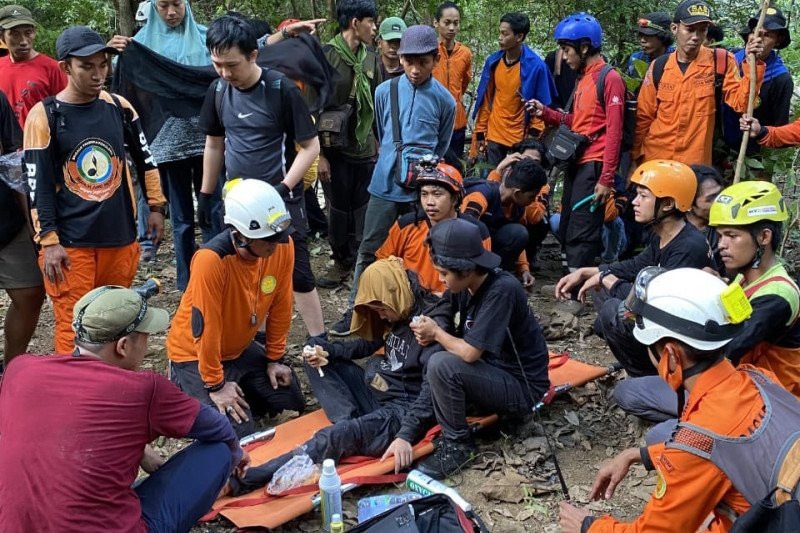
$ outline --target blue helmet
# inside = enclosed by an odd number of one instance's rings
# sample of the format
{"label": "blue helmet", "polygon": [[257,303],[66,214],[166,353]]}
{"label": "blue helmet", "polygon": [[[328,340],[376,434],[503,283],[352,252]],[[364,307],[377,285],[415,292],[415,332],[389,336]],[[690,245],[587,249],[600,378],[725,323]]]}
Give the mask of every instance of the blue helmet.
{"label": "blue helmet", "polygon": [[592,48],[599,48],[602,43],[602,29],[600,24],[595,17],[584,12],[578,12],[570,15],[563,19],[557,26],[554,33],[554,37],[556,41],[568,41],[577,42],[581,40],[588,40]]}

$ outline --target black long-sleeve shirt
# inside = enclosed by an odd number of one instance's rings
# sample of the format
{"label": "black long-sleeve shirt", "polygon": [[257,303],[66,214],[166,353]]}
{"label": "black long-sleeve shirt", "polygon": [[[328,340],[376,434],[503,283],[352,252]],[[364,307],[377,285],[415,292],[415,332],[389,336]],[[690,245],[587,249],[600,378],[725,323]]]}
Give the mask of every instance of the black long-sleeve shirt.
{"label": "black long-sleeve shirt", "polygon": [[[25,223],[25,217],[19,206],[13,190],[0,179],[0,213],[4,213],[0,218],[0,249],[16,236]],[[12,108],[5,94],[0,90],[0,154],[7,154],[19,150],[22,146],[22,131],[15,116]]]}

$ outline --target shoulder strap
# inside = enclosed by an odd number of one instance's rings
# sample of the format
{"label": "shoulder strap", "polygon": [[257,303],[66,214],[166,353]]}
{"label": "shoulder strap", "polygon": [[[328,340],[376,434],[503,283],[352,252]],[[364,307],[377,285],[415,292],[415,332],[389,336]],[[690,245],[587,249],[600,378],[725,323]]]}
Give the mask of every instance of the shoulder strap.
{"label": "shoulder strap", "polygon": [[215,93],[215,109],[220,123],[222,123],[222,115],[221,111],[223,99],[224,95],[227,90],[229,84],[224,79],[220,78],[217,81],[217,85]]}
{"label": "shoulder strap", "polygon": [[395,77],[390,82],[390,111],[392,126],[392,139],[395,146],[396,157],[395,168],[396,177],[400,178],[402,163],[402,138],[400,130],[399,105],[399,83],[402,77]]}
{"label": "shoulder strap", "polygon": [[663,54],[654,60],[653,63],[652,77],[654,86],[657,92],[665,67],[666,63],[671,55],[672,54]]}
{"label": "shoulder strap", "polygon": [[57,146],[57,139],[58,121],[57,121],[59,114],[56,101],[55,96],[48,96],[42,100],[43,105],[47,119],[50,136],[50,146],[54,148]]}
{"label": "shoulder strap", "polygon": [[728,65],[728,51],[723,48],[713,48],[714,74],[715,102],[718,111],[722,102],[722,89]]}
{"label": "shoulder strap", "polygon": [[605,80],[607,75],[610,71],[614,69],[613,65],[607,64],[602,67],[596,83],[596,88],[597,100],[604,111],[605,109]]}

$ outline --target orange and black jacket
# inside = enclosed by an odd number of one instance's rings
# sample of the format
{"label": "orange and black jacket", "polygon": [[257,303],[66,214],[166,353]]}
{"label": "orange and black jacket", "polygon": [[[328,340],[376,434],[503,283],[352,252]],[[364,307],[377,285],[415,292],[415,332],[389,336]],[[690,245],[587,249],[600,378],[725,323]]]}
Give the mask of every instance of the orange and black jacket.
{"label": "orange and black jacket", "polygon": [[[655,159],[668,159],[690,164],[711,164],[716,109],[715,86],[715,66],[714,51],[702,46],[697,58],[690,62],[684,74],[678,64],[676,51],[667,60],[657,90],[653,81],[653,62],[645,76],[638,97],[636,129],[632,155],[634,161],[647,161]],[[734,56],[728,53],[726,70],[722,87],[722,99],[737,113],[746,112],[749,89],[749,69],[743,64],[744,76],[741,76]],[[757,92],[764,77],[765,65],[760,59],[757,63]]]}
{"label": "orange and black jacket", "polygon": [[[42,101],[35,105],[28,115],[24,131],[25,160],[31,189],[32,213],[37,242],[44,246],[58,243],[68,247],[116,247],[128,245],[136,239],[136,196],[126,157],[126,146],[143,180],[143,191],[150,207],[162,207],[167,203],[161,191],[159,174],[135,110],[123,97],[117,97],[122,109],[118,108],[110,94],[104,91],[97,99],[85,104],[70,104],[55,100],[54,113],[50,118]],[[50,122],[56,130],[51,132]]]}
{"label": "orange and black jacket", "polygon": [[[387,238],[375,254],[377,260],[394,256],[402,259],[406,269],[416,273],[419,284],[422,288],[436,293],[443,293],[446,288],[440,279],[431,259],[427,240],[431,226],[430,221],[424,212],[418,214],[413,212],[402,215],[391,227]],[[491,240],[487,226],[475,218],[459,214],[458,216],[476,224],[480,230],[484,249],[491,250]]]}
{"label": "orange and black jacket", "polygon": [[192,257],[189,283],[173,320],[167,339],[167,356],[175,363],[197,361],[201,378],[208,387],[224,382],[223,361],[235,359],[251,344],[260,325],[266,320],[266,346],[265,357],[276,361],[283,356],[292,316],[292,273],[294,265],[294,247],[292,242],[279,244],[272,255],[252,261],[243,260],[235,249],[229,230],[223,232],[200,248]]}
{"label": "orange and black jacket", "polygon": [[[651,498],[641,515],[632,522],[623,523],[608,515],[584,520],[582,531],[593,533],[627,533],[661,531],[692,532],[701,530],[708,520],[707,531],[724,533],[730,529],[733,519],[749,509],[750,505],[728,478],[714,463],[689,452],[661,443],[642,449],[642,459],[647,470],[657,470],[658,480]],[[736,437],[750,433],[763,415],[764,403],[756,386],[746,372],[738,370],[726,359],[700,375],[688,398],[681,420],[721,435]],[[673,439],[680,444],[683,435],[679,432]]]}
{"label": "orange and black jacket", "polygon": [[448,52],[443,42],[439,42],[439,60],[433,70],[433,75],[450,93],[456,101],[456,112],[454,126],[455,130],[465,128],[467,124],[467,115],[462,101],[472,77],[472,52],[467,46],[460,42],[456,42],[452,51]]}
{"label": "orange and black jacket", "polygon": [[760,145],[771,148],[780,148],[800,145],[800,118],[784,126],[772,127],[763,126],[757,140]]}
{"label": "orange and black jacket", "polygon": [[798,320],[800,313],[800,290],[782,264],[777,263],[749,286],[744,284],[744,278],[740,276],[736,279],[742,286],[750,301],[753,310],[751,316],[743,325],[743,329],[725,348],[726,355],[735,364],[750,364],[771,372],[776,376],[779,383],[795,396],[800,397],[800,324]]}

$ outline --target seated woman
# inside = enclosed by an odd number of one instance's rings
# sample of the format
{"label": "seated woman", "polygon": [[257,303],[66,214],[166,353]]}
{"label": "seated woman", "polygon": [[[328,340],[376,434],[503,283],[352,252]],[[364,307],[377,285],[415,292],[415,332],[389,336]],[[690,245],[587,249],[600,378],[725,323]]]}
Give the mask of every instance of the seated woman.
{"label": "seated woman", "polygon": [[[317,356],[308,357],[306,369],[314,391],[327,416],[334,424],[319,431],[302,446],[315,464],[329,458],[338,461],[341,457],[356,455],[380,457],[391,444],[396,472],[410,465],[412,458],[412,445],[433,423],[434,415],[424,374],[425,365],[431,354],[440,350],[438,345],[423,347],[418,344],[409,326],[413,317],[424,312],[435,321],[445,324],[448,318],[434,306],[436,299],[420,288],[415,274],[404,269],[402,260],[392,257],[374,262],[362,273],[354,308],[354,331],[361,339],[349,342],[326,342],[318,338],[311,340],[328,352],[328,363],[323,369],[325,376],[321,377],[316,369],[321,362]],[[295,454],[288,452],[260,466],[249,469],[243,478],[231,477],[229,494],[243,494],[269,483],[274,473]],[[364,369],[352,361],[369,357]],[[384,348],[384,355],[374,355],[379,348]]]}

